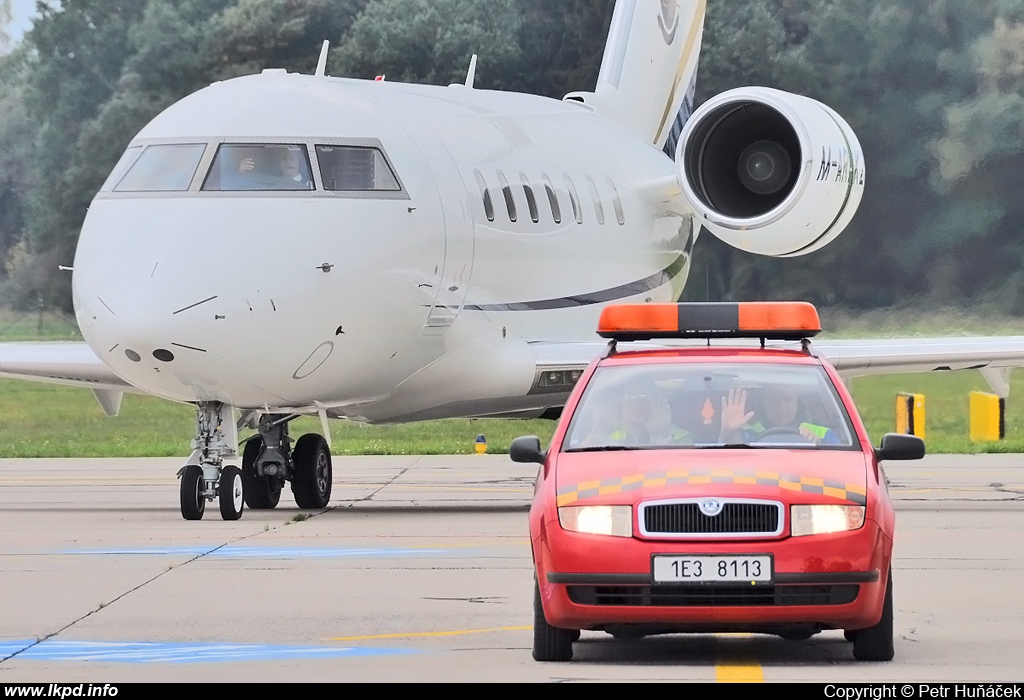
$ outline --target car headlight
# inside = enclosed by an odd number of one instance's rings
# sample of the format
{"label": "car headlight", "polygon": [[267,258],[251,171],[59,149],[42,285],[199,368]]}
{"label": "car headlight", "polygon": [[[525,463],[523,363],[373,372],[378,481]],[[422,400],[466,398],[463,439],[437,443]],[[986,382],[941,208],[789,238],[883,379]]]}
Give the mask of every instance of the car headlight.
{"label": "car headlight", "polygon": [[791,510],[791,535],[798,536],[833,533],[858,529],[864,524],[865,514],[865,506],[815,505],[792,505]]}
{"label": "car headlight", "polygon": [[558,508],[559,521],[562,528],[568,530],[587,534],[608,535],[624,537],[632,537],[632,506],[568,506]]}

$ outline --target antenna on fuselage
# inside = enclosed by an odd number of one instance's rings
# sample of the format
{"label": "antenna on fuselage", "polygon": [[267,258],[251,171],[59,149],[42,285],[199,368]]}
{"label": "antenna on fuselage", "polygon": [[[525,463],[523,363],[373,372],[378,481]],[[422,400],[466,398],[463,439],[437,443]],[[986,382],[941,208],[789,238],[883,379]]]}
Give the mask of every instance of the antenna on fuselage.
{"label": "antenna on fuselage", "polygon": [[325,77],[325,71],[329,45],[329,40],[324,40],[322,46],[314,76]]}
{"label": "antenna on fuselage", "polygon": [[465,82],[465,87],[469,88],[473,88],[474,84],[477,61],[477,55],[473,53]]}

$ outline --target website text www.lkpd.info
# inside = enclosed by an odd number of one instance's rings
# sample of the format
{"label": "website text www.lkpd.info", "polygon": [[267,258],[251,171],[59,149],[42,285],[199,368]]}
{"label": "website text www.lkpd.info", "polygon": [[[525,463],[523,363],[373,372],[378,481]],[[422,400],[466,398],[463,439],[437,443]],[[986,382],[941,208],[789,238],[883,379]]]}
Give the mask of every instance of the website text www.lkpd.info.
{"label": "website text www.lkpd.info", "polygon": [[115,698],[119,692],[116,686],[109,684],[89,684],[85,683],[71,684],[50,683],[43,684],[5,685],[4,690],[4,698],[57,698],[61,700],[68,698]]}

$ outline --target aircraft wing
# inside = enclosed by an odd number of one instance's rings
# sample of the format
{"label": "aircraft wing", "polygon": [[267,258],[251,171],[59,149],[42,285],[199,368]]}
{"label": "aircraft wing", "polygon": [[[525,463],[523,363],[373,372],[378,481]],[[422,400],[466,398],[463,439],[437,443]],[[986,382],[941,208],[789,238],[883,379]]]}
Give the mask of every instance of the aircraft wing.
{"label": "aircraft wing", "polygon": [[995,393],[1004,398],[1009,394],[1009,368],[1024,366],[1024,336],[992,336],[988,337],[966,337],[836,340],[814,342],[813,347],[818,354],[828,359],[844,378],[859,376],[973,369],[979,370]]}
{"label": "aircraft wing", "polygon": [[1004,368],[1024,366],[1024,336],[996,336],[992,337],[967,337],[835,340],[812,341],[812,345],[818,354],[827,358],[832,365],[842,373],[851,376],[874,374],[890,374],[965,369]]}
{"label": "aircraft wing", "polygon": [[103,406],[103,394],[112,396],[122,392],[145,393],[124,381],[109,369],[85,342],[55,342],[51,343],[0,343],[0,377],[31,380],[92,389]]}
{"label": "aircraft wing", "polygon": [[[991,336],[983,337],[823,340],[812,341],[813,352],[826,359],[846,378],[858,376],[975,369],[980,370],[995,392],[1004,397],[1008,394],[1008,370],[1014,367],[1024,367],[1024,336]],[[557,381],[561,378],[551,372],[585,369],[588,363],[606,348],[607,343],[538,343],[532,347],[537,357],[537,390],[544,383]],[[678,347],[679,343],[663,344],[637,343],[622,347],[664,347],[668,345]]]}

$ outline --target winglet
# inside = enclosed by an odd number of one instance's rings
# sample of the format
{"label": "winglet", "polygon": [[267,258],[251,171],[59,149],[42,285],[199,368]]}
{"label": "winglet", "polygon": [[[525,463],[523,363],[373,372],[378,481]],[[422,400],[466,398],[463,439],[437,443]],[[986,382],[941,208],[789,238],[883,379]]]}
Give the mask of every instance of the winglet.
{"label": "winglet", "polygon": [[322,46],[314,76],[325,77],[325,72],[329,46],[329,41],[324,39]]}
{"label": "winglet", "polygon": [[465,87],[469,88],[473,88],[474,86],[475,77],[477,61],[477,55],[473,53],[465,82]]}

